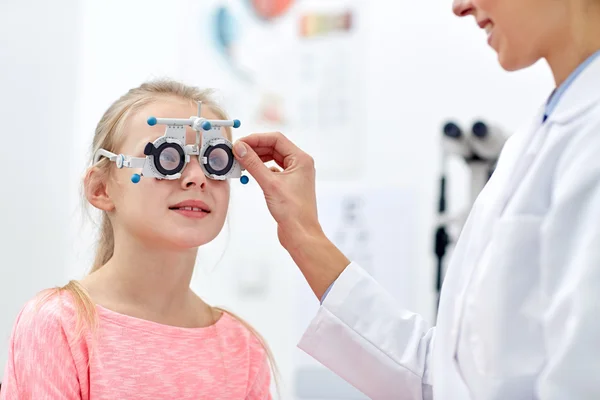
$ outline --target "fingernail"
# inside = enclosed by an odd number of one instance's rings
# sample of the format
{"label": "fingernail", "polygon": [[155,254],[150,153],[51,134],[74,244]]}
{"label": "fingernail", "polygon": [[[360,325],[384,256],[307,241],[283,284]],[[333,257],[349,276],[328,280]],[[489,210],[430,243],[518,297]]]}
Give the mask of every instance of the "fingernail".
{"label": "fingernail", "polygon": [[246,155],[247,151],[247,150],[245,146],[242,142],[237,142],[234,146],[234,148],[239,157],[243,157]]}

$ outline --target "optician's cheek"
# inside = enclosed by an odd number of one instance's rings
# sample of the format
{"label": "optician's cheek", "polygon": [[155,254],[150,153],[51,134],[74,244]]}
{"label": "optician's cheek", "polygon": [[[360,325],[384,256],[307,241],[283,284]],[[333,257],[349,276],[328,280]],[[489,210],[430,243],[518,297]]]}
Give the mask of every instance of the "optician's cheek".
{"label": "optician's cheek", "polygon": [[[481,13],[487,14],[486,17],[493,19],[491,15],[489,15],[493,10],[497,9],[501,2],[507,3],[507,0],[472,0],[474,7]],[[481,14],[479,17],[482,18]],[[518,0],[523,1],[525,0]]]}

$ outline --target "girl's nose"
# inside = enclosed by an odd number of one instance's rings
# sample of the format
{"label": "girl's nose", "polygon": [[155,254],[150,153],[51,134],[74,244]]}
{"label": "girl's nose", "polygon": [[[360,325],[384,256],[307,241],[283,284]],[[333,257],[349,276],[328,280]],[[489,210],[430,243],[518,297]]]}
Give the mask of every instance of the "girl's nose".
{"label": "girl's nose", "polygon": [[205,188],[207,178],[203,171],[201,167],[197,156],[191,156],[190,162],[188,164],[182,174],[181,179],[182,189],[190,189],[194,187],[198,187],[201,189]]}

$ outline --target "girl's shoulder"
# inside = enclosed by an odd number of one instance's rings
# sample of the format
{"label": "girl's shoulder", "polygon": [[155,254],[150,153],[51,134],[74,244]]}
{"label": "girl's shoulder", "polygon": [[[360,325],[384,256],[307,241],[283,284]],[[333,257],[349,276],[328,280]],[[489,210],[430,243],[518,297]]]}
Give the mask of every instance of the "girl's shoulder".
{"label": "girl's shoulder", "polygon": [[73,320],[73,311],[71,299],[67,294],[55,289],[43,290],[26,302],[18,314],[10,337],[8,358],[3,388],[6,386],[8,398],[17,393],[26,394],[26,398],[45,398],[51,393],[60,393],[70,398],[76,398],[85,384],[85,374],[86,364],[79,346],[69,338],[69,326]]}
{"label": "girl's shoulder", "polygon": [[259,366],[261,367],[267,363],[270,357],[270,353],[267,342],[261,334],[249,323],[242,318],[231,312],[219,309],[222,313],[221,319],[217,323],[218,331],[218,335],[226,340],[229,350],[233,353],[239,355],[244,354],[250,365]]}
{"label": "girl's shoulder", "polygon": [[75,326],[75,318],[72,300],[68,294],[55,289],[49,289],[40,292],[26,302],[18,313],[14,322],[10,338],[10,349],[28,360],[40,359],[41,354],[53,354],[57,357],[59,352],[64,352],[67,357],[73,350],[72,333]]}
{"label": "girl's shoulder", "polygon": [[236,343],[238,347],[243,347],[248,349],[251,351],[264,356],[265,348],[265,343],[261,334],[249,323],[241,317],[227,310],[219,308],[214,309],[221,314],[219,319],[216,324],[220,336],[227,338],[229,343]]}
{"label": "girl's shoulder", "polygon": [[63,329],[73,321],[74,314],[73,300],[69,294],[56,289],[47,289],[38,293],[24,304],[19,313],[15,322],[15,328],[24,331],[35,329],[36,331],[43,332],[48,330]]}
{"label": "girl's shoulder", "polygon": [[227,341],[228,350],[237,356],[243,355],[250,371],[247,376],[249,398],[270,398],[269,394],[271,381],[271,368],[274,367],[274,360],[267,343],[260,333],[247,322],[238,316],[230,312],[221,309],[222,314],[221,318],[218,322],[219,330],[219,334],[225,337]]}

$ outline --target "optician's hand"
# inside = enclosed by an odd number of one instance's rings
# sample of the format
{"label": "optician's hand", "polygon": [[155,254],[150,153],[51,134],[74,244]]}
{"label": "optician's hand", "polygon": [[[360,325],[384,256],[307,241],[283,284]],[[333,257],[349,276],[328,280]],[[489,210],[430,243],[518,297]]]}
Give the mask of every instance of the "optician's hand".
{"label": "optician's hand", "polygon": [[[252,175],[263,191],[269,211],[278,225],[278,236],[281,244],[290,254],[303,273],[314,292],[320,298],[327,288],[339,275],[350,262],[329,240],[323,232],[318,219],[315,183],[315,168],[313,158],[299,148],[281,133],[250,134],[234,143],[234,154],[242,166]],[[264,163],[274,161],[280,168],[268,168]]]}
{"label": "optician's hand", "polygon": [[[268,133],[264,134],[254,134],[241,139],[234,146],[234,152],[240,163],[254,178],[264,192],[269,211],[278,224],[279,239],[284,247],[293,246],[296,241],[303,239],[304,235],[313,235],[321,233],[321,228],[318,220],[315,190],[315,171],[313,159],[280,133]],[[283,171],[276,168],[269,169],[264,162],[275,161]]]}

